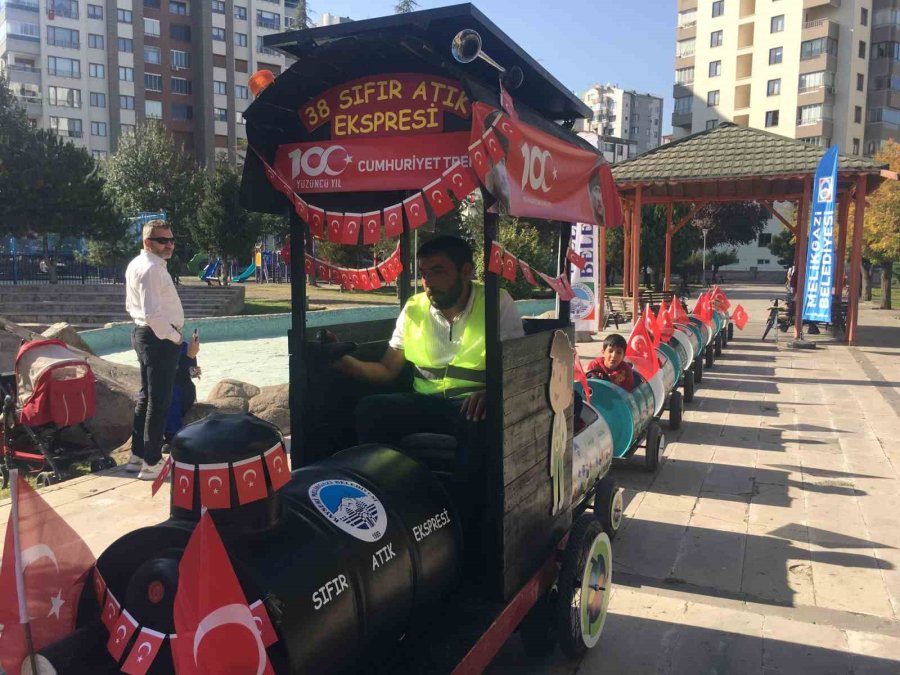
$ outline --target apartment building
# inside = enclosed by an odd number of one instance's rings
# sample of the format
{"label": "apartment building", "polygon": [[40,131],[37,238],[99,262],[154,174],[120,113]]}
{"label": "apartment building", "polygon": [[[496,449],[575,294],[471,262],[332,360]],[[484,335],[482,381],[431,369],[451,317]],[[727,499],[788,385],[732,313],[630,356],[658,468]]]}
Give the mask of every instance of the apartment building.
{"label": "apartment building", "polygon": [[593,110],[593,118],[582,123],[582,130],[592,132],[601,136],[602,150],[614,153],[615,159],[609,161],[621,161],[661,145],[662,129],[663,99],[659,97],[630,90],[625,90],[610,84],[603,85],[595,84],[580,97]]}
{"label": "apartment building", "polygon": [[247,146],[242,114],[251,101],[247,78],[262,67],[278,73],[286,66],[283,55],[262,45],[263,36],[284,30],[295,10],[276,0],[0,0],[0,67],[35,125],[53,130],[102,159],[115,150],[119,138],[144,120],[159,119],[173,134],[177,141],[201,163],[211,164],[219,152],[233,157]]}

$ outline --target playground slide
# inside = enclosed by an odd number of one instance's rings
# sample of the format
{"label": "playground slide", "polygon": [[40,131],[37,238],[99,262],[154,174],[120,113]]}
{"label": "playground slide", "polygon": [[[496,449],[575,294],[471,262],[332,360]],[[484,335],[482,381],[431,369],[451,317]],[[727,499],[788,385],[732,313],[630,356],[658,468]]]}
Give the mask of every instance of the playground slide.
{"label": "playground slide", "polygon": [[199,253],[194,255],[194,256],[188,264],[187,267],[189,271],[192,275],[199,275],[204,267],[208,262],[208,256],[205,254]]}
{"label": "playground slide", "polygon": [[232,278],[233,282],[243,282],[248,279],[255,276],[256,270],[256,263],[251,261],[251,264],[240,274]]}
{"label": "playground slide", "polygon": [[221,265],[221,261],[222,260],[218,259],[214,261],[209,263],[200,274],[200,280],[207,281],[216,276]]}

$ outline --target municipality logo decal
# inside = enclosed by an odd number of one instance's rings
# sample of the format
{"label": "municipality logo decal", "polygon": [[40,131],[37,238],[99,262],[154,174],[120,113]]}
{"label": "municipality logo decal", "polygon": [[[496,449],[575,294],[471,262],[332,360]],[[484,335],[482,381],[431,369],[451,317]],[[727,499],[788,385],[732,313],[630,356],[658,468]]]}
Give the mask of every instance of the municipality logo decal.
{"label": "municipality logo decal", "polygon": [[383,535],[387,526],[387,518],[385,510],[379,499],[362,485],[351,481],[333,479],[318,482],[309,487],[308,494],[312,503],[324,517],[346,533],[366,542],[377,542]]}
{"label": "municipality logo decal", "polygon": [[823,202],[831,201],[833,193],[833,181],[831,176],[819,178],[818,193],[818,201]]}

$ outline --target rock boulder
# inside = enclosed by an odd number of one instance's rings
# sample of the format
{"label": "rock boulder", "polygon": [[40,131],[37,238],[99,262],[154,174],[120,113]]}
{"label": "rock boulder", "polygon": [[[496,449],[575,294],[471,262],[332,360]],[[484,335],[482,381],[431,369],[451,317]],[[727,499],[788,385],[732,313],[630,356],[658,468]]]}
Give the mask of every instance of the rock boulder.
{"label": "rock boulder", "polygon": [[254,385],[246,383],[233,379],[223,379],[212,390],[207,397],[207,402],[213,402],[218,399],[232,397],[236,397],[248,401],[260,393],[260,388]]}
{"label": "rock boulder", "polygon": [[41,334],[47,338],[61,340],[71,347],[90,354],[94,354],[90,347],[71,325],[65,322],[54,323]]}
{"label": "rock boulder", "polygon": [[288,393],[289,389],[289,384],[282,384],[262,387],[257,395],[249,400],[249,412],[264,420],[276,425],[285,434],[290,433],[290,414]]}

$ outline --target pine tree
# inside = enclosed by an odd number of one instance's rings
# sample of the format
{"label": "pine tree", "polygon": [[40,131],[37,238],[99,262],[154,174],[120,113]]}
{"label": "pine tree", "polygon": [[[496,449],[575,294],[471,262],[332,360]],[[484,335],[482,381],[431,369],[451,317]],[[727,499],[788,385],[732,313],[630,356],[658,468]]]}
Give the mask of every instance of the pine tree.
{"label": "pine tree", "polygon": [[395,6],[395,13],[398,14],[410,13],[416,10],[418,6],[418,2],[415,0],[399,0]]}

